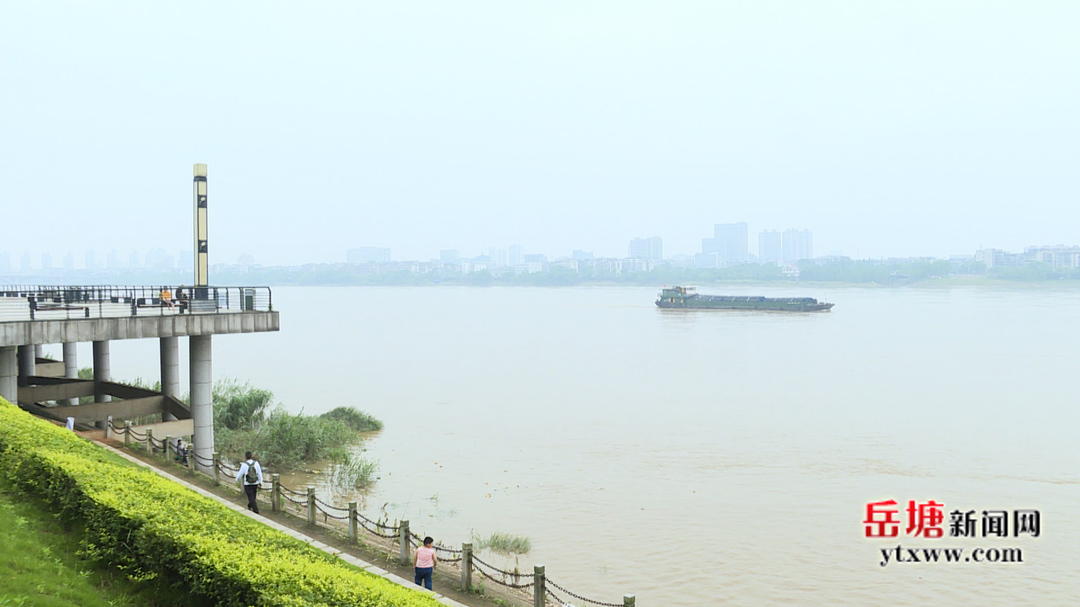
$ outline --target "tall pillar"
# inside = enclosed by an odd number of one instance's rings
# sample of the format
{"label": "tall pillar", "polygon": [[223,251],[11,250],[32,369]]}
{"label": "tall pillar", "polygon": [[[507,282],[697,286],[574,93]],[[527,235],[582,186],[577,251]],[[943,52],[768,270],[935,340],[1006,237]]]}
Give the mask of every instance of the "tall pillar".
{"label": "tall pillar", "polygon": [[0,398],[3,398],[14,404],[16,403],[18,391],[18,362],[17,347],[13,346],[7,347],[0,347]]}
{"label": "tall pillar", "polygon": [[[103,394],[96,382],[106,382],[111,380],[110,367],[110,341],[93,341],[93,367],[95,386],[95,398],[94,402],[98,403],[107,402],[111,402],[111,396]],[[98,428],[105,428],[105,421],[95,423]]]}
{"label": "tall pillar", "polygon": [[[63,343],[63,357],[65,372],[64,377],[70,379],[78,379],[77,343]],[[78,398],[67,399],[67,405],[78,405]]]}
{"label": "tall pillar", "polygon": [[34,345],[26,345],[22,346],[18,346],[18,381],[19,385],[28,385],[27,378],[36,374],[35,367],[36,369],[35,350]]}
{"label": "tall pillar", "polygon": [[43,344],[37,344],[34,346],[35,358],[43,358],[44,356]]}
{"label": "tall pillar", "polygon": [[212,405],[212,351],[210,335],[194,336],[189,337],[190,404],[194,427],[194,440],[195,453],[201,458],[196,460],[196,465],[200,470],[211,472],[212,465],[205,463],[212,461],[214,449],[213,414]]}
{"label": "tall pillar", "polygon": [[[180,370],[178,348],[179,341],[177,337],[161,337],[160,344],[161,390],[164,395],[179,398],[180,394]],[[175,421],[176,417],[170,413],[163,412],[163,421]]]}
{"label": "tall pillar", "polygon": [[195,286],[204,287],[208,285],[208,232],[207,209],[207,164],[193,164],[193,179],[195,246],[194,250],[195,260]]}

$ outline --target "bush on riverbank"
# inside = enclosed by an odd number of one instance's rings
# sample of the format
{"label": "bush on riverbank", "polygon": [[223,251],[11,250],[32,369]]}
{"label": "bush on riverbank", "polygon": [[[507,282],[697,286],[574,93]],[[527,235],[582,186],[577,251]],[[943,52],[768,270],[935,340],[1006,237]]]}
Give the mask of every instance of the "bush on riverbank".
{"label": "bush on riverbank", "polygon": [[329,555],[142,468],[115,463],[104,450],[62,428],[35,418],[0,398],[0,474],[23,491],[39,496],[64,519],[85,525],[84,552],[95,559],[124,571],[133,579],[155,579],[207,605],[246,606],[356,605],[362,607],[439,607],[437,600],[366,572],[355,570]]}
{"label": "bush on riverbank", "polygon": [[[330,460],[336,467],[348,464],[347,468],[354,471],[371,468],[365,479],[371,479],[375,464],[353,453],[363,441],[360,432],[382,428],[382,423],[371,415],[350,407],[340,407],[326,414],[315,416],[289,413],[280,404],[272,409],[273,392],[225,378],[216,384],[213,392],[215,440],[217,450],[230,459],[239,460],[246,451],[253,451],[263,464],[282,470],[292,470],[324,460]],[[370,484],[364,479],[363,485]]]}
{"label": "bush on riverbank", "polygon": [[326,413],[322,414],[323,418],[342,421],[354,430],[358,432],[366,432],[382,430],[383,426],[382,422],[373,416],[365,412],[360,411],[353,407],[342,406],[334,409]]}

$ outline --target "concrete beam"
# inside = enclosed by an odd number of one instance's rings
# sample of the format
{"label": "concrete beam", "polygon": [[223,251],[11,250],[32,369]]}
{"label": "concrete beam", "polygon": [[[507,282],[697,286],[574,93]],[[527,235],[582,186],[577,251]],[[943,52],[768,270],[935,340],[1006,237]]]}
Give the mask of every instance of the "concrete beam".
{"label": "concrete beam", "polygon": [[165,397],[159,395],[150,397],[139,398],[110,402],[102,402],[72,406],[66,406],[48,407],[49,415],[59,419],[65,419],[70,416],[75,418],[75,422],[81,424],[94,423],[104,421],[110,416],[115,419],[132,419],[140,416],[161,413],[165,410]]}
{"label": "concrete beam", "polygon": [[[68,380],[62,383],[39,384],[21,387],[19,391],[19,401],[25,403],[42,402],[54,400],[76,400],[80,397],[95,395],[95,383],[91,380]],[[36,384],[35,378],[31,378],[31,382]]]}
{"label": "concrete beam", "polygon": [[183,314],[162,316],[68,319],[0,322],[0,347],[55,343],[75,343],[124,339],[152,338],[279,331],[279,314],[275,311],[246,311],[199,314]]}

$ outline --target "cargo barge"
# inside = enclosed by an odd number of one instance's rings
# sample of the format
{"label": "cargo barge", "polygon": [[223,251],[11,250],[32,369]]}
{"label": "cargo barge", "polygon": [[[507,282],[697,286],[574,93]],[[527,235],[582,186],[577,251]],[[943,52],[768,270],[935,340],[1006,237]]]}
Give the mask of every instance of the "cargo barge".
{"label": "cargo barge", "polygon": [[702,295],[695,292],[695,287],[676,287],[664,288],[655,303],[658,307],[665,308],[700,309],[720,309],[807,312],[828,311],[835,305],[831,303],[821,302],[813,298],[802,297],[794,298],[770,298],[759,296],[728,296]]}

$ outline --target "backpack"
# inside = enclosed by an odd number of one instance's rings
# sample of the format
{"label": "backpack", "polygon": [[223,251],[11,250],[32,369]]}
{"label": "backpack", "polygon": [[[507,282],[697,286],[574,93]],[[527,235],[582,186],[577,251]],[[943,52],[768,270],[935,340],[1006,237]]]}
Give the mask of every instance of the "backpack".
{"label": "backpack", "polygon": [[255,468],[255,463],[253,462],[248,465],[248,470],[244,477],[244,482],[249,485],[258,484],[258,475]]}

